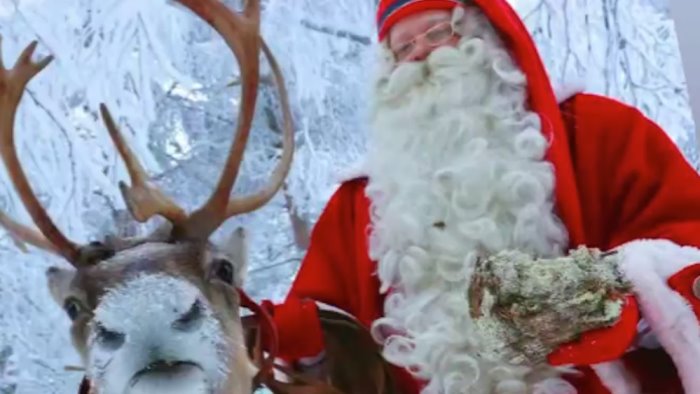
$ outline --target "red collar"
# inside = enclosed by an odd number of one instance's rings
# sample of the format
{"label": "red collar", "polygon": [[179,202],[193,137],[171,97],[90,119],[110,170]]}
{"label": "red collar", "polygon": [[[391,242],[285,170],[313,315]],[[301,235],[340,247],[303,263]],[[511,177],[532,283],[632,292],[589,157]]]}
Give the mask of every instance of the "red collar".
{"label": "red collar", "polygon": [[[253,381],[254,388],[258,386],[272,378],[274,374],[274,362],[277,355],[278,347],[278,334],[270,313],[268,309],[270,303],[263,302],[262,306],[256,303],[241,289],[237,288],[240,300],[240,306],[253,312],[253,316],[241,319],[251,318],[256,320],[260,331],[257,337],[257,341],[254,352],[261,352],[255,357],[262,356],[262,350],[267,349],[267,357],[261,358],[258,373],[254,376]],[[267,343],[260,343],[263,341]]]}

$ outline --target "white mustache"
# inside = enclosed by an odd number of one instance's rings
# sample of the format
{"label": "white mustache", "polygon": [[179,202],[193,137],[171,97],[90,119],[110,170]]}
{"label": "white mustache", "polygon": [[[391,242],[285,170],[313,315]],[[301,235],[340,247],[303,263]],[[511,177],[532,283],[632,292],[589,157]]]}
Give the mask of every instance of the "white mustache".
{"label": "white mustache", "polygon": [[393,101],[404,95],[414,87],[419,85],[425,81],[427,77],[427,68],[425,62],[408,62],[400,65],[395,69],[387,79],[380,83],[378,90],[380,100],[385,101]]}
{"label": "white mustache", "polygon": [[425,60],[400,63],[389,76],[379,81],[377,90],[380,101],[391,102],[398,100],[417,87],[428,84],[433,85],[450,83],[458,77],[462,77],[470,75],[483,75],[486,68],[493,62],[488,53],[484,40],[477,37],[462,40],[458,47],[444,46],[438,48],[431,52]]}

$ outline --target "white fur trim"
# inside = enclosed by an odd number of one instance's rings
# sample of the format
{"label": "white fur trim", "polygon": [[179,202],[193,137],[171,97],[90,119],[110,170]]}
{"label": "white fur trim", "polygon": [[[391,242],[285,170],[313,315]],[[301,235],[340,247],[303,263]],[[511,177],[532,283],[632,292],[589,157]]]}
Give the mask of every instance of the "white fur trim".
{"label": "white fur trim", "polygon": [[364,158],[359,160],[350,166],[338,172],[335,178],[340,183],[346,182],[355,179],[365,177],[367,176],[367,172],[365,168],[365,162]]}
{"label": "white fur trim", "polygon": [[640,384],[635,377],[627,370],[622,361],[618,360],[613,361],[590,366],[596,373],[603,384],[612,394],[641,394],[641,389]]}
{"label": "white fur trim", "polygon": [[697,365],[700,358],[700,325],[697,317],[685,299],[667,285],[667,279],[684,268],[700,262],[700,250],[693,247],[683,247],[667,240],[639,240],[623,245],[620,249],[621,255],[621,269],[633,285],[642,314],[663,347],[673,360],[678,371],[686,393],[700,393],[700,375],[697,371]]}
{"label": "white fur trim", "polygon": [[[280,382],[287,383],[292,383],[292,379],[288,376],[282,372],[277,369],[273,369],[273,375],[274,379]],[[278,358],[275,358],[275,363],[284,367],[290,368],[290,370],[292,366],[286,360]]]}
{"label": "white fur trim", "polygon": [[315,301],[315,303],[320,310],[325,310],[335,312],[339,314],[343,315],[355,321],[357,321],[357,320],[354,316],[347,312],[337,307],[317,301]]}
{"label": "white fur trim", "polygon": [[655,333],[649,325],[645,319],[641,318],[637,326],[637,333],[633,347],[637,348],[652,349],[658,349],[662,347],[657,338]]}
{"label": "white fur trim", "polygon": [[323,361],[325,358],[325,351],[320,352],[317,356],[309,357],[303,357],[298,360],[298,363],[306,367],[308,367],[316,365]]}
{"label": "white fur trim", "polygon": [[581,78],[571,78],[569,81],[559,82],[552,81],[552,87],[554,91],[557,103],[561,103],[579,93],[583,93],[585,90],[585,81]]}

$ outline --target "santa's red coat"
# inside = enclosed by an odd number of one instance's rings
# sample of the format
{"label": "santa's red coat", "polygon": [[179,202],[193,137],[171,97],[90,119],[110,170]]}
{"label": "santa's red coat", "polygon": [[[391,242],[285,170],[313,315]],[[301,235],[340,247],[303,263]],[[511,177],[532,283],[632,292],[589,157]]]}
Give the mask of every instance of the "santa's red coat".
{"label": "santa's red coat", "polygon": [[[581,245],[608,250],[615,248],[628,249],[622,266],[635,287],[635,295],[623,312],[624,318],[614,327],[587,333],[579,342],[564,346],[549,357],[552,364],[576,364],[584,374],[570,379],[581,393],[597,394],[623,392],[683,393],[700,392],[700,373],[695,373],[695,365],[700,359],[700,301],[693,293],[693,285],[700,272],[700,178],[665,132],[636,109],[611,99],[589,94],[578,94],[561,104],[557,102],[544,67],[524,25],[505,0],[476,0],[478,4],[500,32],[528,79],[530,107],[542,116],[543,131],[552,141],[546,158],[554,165],[556,177],[556,212],[566,225],[572,248]],[[366,179],[358,178],[343,183],[332,197],[313,230],[310,246],[286,301],[275,310],[283,354],[289,359],[317,355],[324,348],[315,311],[319,302],[346,311],[368,328],[374,320],[382,316],[383,298],[380,294],[375,262],[368,258],[369,202],[364,192]],[[638,338],[637,323],[643,317],[658,340],[661,347],[633,349]],[[404,393],[417,393],[419,385],[406,372],[396,370]]]}

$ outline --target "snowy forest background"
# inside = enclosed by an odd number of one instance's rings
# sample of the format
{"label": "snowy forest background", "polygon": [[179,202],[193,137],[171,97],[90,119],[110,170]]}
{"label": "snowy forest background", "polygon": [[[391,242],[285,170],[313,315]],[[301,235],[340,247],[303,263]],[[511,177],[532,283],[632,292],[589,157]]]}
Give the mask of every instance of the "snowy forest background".
{"label": "snowy forest background", "polygon": [[[54,53],[56,61],[29,85],[17,118],[17,148],[32,183],[54,220],[73,239],[81,241],[113,231],[131,234],[145,229],[130,225],[116,184],[127,177],[98,116],[98,103],[107,102],[141,160],[165,191],[189,209],[202,203],[213,186],[229,145],[237,109],[236,62],[221,39],[199,19],[163,1],[125,0],[0,0],[0,28],[6,65],[33,39],[40,40],[39,54]],[[231,220],[218,234],[223,235],[239,224],[247,228],[251,238],[247,287],[253,297],[282,299],[306,247],[308,231],[336,186],[339,174],[361,156],[364,142],[364,111],[373,56],[375,0],[263,0],[263,35],[283,67],[295,116],[297,149],[292,171],[283,191],[263,210]],[[586,91],[606,94],[637,106],[666,130],[694,164],[698,162],[695,133],[675,31],[669,16],[668,0],[511,0],[532,32],[556,85],[585,82]],[[78,365],[78,358],[70,346],[67,316],[51,301],[43,276],[47,266],[65,263],[35,249],[22,254],[4,232],[0,232],[0,394],[75,393],[82,374],[63,371],[66,365]],[[275,90],[268,84],[262,88],[253,132],[236,192],[250,191],[264,183],[280,152]],[[0,173],[0,209],[27,223],[31,223],[2,169]],[[240,0],[226,0],[236,9]]]}

